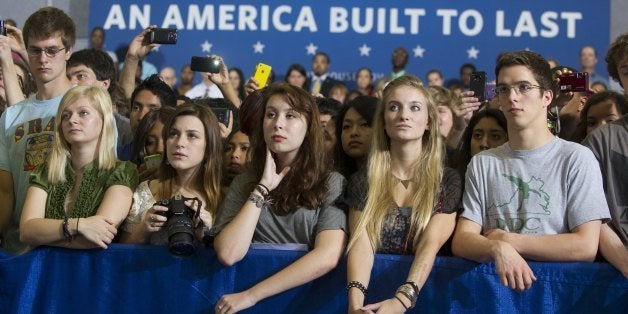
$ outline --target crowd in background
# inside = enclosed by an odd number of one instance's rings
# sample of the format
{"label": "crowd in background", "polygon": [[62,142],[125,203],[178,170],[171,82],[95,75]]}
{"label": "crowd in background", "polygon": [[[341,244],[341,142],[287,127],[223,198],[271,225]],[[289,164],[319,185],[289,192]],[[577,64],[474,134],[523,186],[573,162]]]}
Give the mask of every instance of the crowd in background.
{"label": "crowd in background", "polygon": [[[492,92],[477,96],[471,88],[474,64],[462,64],[459,79],[445,80],[436,64],[422,79],[405,70],[409,55],[404,47],[393,48],[390,73],[375,82],[368,66],[357,70],[355,90],[328,75],[333,52],[314,54],[309,77],[305,65],[291,64],[280,82],[272,72],[264,86],[254,77],[245,77],[241,69],[228,66],[220,56],[207,56],[220,62],[218,73],[195,73],[189,64],[178,71],[168,66],[158,70],[144,59],[157,46],[146,41],[154,25],[132,38],[123,61],[104,49],[105,32],[100,26],[91,30],[91,48],[74,52],[75,23],[62,11],[49,6],[32,13],[22,29],[6,19],[7,35],[0,35],[0,213],[1,246],[16,255],[41,245],[75,248],[105,248],[113,242],[164,245],[183,255],[191,248],[173,245],[174,204],[180,199],[189,212],[194,246],[213,246],[221,263],[232,266],[243,258],[252,243],[280,244],[309,251],[302,258],[247,290],[224,295],[215,306],[216,313],[232,313],[254,306],[258,301],[315,279],[334,269],[346,253],[349,312],[403,312],[413,307],[438,254],[459,256],[479,262],[494,261],[503,285],[519,290],[529,289],[536,278],[526,261],[608,261],[628,278],[628,227],[625,219],[628,206],[626,178],[628,135],[628,33],[614,40],[604,58],[610,78],[620,83],[625,93],[608,90],[608,77],[594,71],[599,58],[592,47],[583,45],[578,69],[528,51],[502,52],[495,63],[495,82],[487,82]],[[364,305],[369,283],[375,253],[415,256],[406,280],[389,300]],[[581,89],[565,88],[565,75],[587,72],[588,85]]]}

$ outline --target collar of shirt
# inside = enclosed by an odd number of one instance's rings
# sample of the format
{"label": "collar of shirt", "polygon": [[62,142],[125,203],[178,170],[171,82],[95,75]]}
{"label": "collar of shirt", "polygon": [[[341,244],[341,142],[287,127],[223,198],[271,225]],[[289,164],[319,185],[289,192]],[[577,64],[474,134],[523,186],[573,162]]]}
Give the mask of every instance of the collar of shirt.
{"label": "collar of shirt", "polygon": [[324,74],[320,76],[321,77],[314,75],[312,77],[312,82],[316,81],[317,79],[320,80],[321,83],[325,81],[328,75],[327,73]]}

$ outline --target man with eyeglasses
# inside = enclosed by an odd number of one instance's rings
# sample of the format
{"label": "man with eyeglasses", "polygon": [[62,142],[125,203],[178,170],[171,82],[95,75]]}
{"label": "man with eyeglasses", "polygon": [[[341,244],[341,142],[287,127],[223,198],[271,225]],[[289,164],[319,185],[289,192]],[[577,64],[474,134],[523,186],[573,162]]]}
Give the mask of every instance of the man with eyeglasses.
{"label": "man with eyeglasses", "polygon": [[30,67],[37,86],[37,94],[7,109],[0,118],[0,229],[2,233],[2,247],[13,253],[18,253],[27,247],[19,241],[19,222],[26,194],[30,172],[45,161],[53,145],[56,112],[61,99],[71,85],[66,75],[66,62],[72,52],[75,41],[75,23],[62,10],[52,7],[47,7],[38,10],[29,17],[25,23],[23,33]]}
{"label": "man with eyeglasses", "polygon": [[536,278],[526,259],[540,261],[593,261],[596,256],[601,223],[607,221],[610,216],[604,195],[599,167],[592,153],[583,146],[555,137],[547,127],[547,109],[553,98],[551,71],[546,60],[533,51],[503,52],[498,58],[495,72],[497,79],[496,93],[499,105],[508,121],[508,142],[497,148],[481,152],[473,157],[468,167],[463,201],[464,209],[458,222],[452,245],[454,254],[479,262],[494,261],[497,272],[503,285],[521,291],[529,288]]}

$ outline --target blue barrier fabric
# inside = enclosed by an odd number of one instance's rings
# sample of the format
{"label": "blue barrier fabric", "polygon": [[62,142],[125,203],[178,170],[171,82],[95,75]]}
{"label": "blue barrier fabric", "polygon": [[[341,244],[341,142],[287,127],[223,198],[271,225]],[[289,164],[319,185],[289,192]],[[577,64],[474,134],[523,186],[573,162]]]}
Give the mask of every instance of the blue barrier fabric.
{"label": "blue barrier fabric", "polygon": [[[0,313],[212,313],[215,304],[221,295],[244,290],[281,269],[304,254],[300,251],[284,251],[252,248],[243,260],[231,268],[222,266],[211,249],[200,249],[194,256],[187,258],[171,257],[166,247],[116,244],[105,250],[88,250],[82,251],[45,247],[40,248],[21,256],[12,256],[0,250]],[[445,313],[623,313],[628,307],[628,282],[617,270],[605,263],[530,263],[537,280],[527,292],[517,292],[501,286],[492,264],[479,264],[455,257],[439,257],[425,287],[421,292],[415,312]],[[338,268],[316,281],[264,300],[244,313],[346,313],[346,265],[343,261]],[[396,288],[404,281],[412,261],[412,256],[377,255],[367,300],[371,302],[391,297]]]}

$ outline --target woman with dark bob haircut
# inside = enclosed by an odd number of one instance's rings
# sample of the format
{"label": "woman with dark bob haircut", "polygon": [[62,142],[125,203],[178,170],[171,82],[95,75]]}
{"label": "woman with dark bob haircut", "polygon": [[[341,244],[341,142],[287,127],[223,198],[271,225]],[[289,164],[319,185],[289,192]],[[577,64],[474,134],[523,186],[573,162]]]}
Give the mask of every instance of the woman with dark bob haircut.
{"label": "woman with dark bob haircut", "polygon": [[285,81],[293,86],[299,87],[305,89],[307,81],[307,74],[306,70],[302,65],[298,64],[292,64],[288,69],[285,77]]}
{"label": "woman with dark bob haircut", "polygon": [[251,307],[263,299],[311,281],[325,274],[334,268],[341,258],[345,245],[346,216],[343,211],[334,205],[341,194],[345,180],[341,175],[329,170],[330,165],[325,153],[323,141],[323,130],[319,120],[319,113],[314,98],[303,89],[284,83],[265,88],[263,92],[264,102],[263,113],[257,123],[251,139],[253,154],[250,170],[235,178],[221,207],[212,234],[216,234],[214,245],[219,261],[226,265],[233,265],[244,257],[252,243],[283,244],[289,247],[309,247],[309,252],[291,265],[245,291],[238,293],[223,295],[214,308],[217,313],[234,313]]}
{"label": "woman with dark bob haircut", "polygon": [[372,134],[372,125],[378,99],[370,96],[358,96],[341,109],[337,117],[336,126],[336,135],[337,139],[336,158],[337,164],[336,169],[347,178],[359,169],[365,166],[371,146]]}
{"label": "woman with dark bob haircut", "polygon": [[507,121],[501,110],[488,108],[490,109],[478,111],[472,116],[466,129],[462,136],[456,156],[452,165],[458,170],[461,175],[465,175],[467,166],[473,156],[481,151],[497,147],[508,141],[507,128]]}

